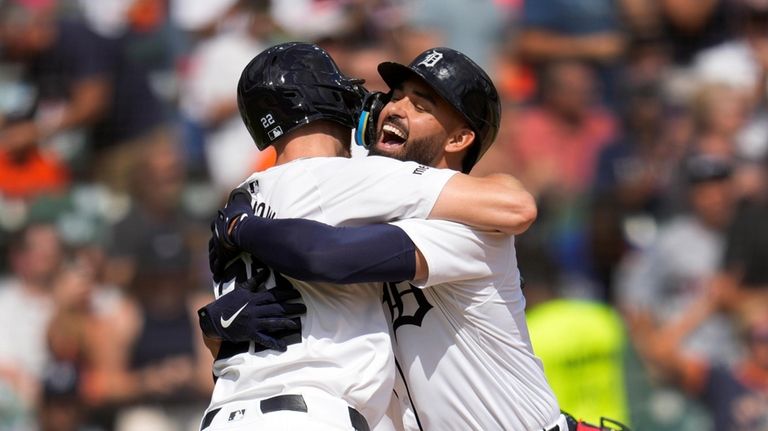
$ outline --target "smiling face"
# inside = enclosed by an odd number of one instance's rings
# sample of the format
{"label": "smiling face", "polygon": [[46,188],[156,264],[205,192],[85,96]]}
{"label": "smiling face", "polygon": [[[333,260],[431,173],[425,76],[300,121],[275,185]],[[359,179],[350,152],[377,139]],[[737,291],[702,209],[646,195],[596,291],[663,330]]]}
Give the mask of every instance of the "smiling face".
{"label": "smiling face", "polygon": [[458,112],[425,83],[418,79],[412,77],[393,90],[391,101],[382,109],[377,127],[378,132],[376,142],[369,150],[370,154],[411,161],[430,166],[455,168],[445,160],[446,152],[460,151],[468,146],[464,141],[458,146],[460,140],[466,141],[468,134],[474,135]]}

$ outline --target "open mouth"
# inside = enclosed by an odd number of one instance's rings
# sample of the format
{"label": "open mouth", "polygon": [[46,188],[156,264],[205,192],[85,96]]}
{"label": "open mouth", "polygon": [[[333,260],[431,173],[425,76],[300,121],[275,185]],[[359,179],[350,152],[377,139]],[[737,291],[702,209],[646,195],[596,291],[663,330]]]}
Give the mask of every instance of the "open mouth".
{"label": "open mouth", "polygon": [[408,131],[403,127],[395,122],[388,120],[383,124],[379,140],[379,144],[385,148],[389,148],[403,145],[408,140]]}

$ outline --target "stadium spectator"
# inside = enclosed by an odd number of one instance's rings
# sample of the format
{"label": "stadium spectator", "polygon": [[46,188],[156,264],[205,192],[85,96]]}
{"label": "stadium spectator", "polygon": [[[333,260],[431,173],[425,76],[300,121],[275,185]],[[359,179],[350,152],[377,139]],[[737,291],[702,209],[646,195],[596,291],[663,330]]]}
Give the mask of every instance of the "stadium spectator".
{"label": "stadium spectator", "polygon": [[[768,391],[768,311],[763,304],[753,305],[737,315],[741,324],[741,340],[746,347],[745,357],[734,364],[730,365],[684,349],[680,345],[692,327],[684,325],[664,330],[658,328],[653,321],[645,316],[630,316],[630,326],[639,351],[648,366],[664,379],[677,385],[704,404],[713,417],[713,430],[763,430],[768,422],[768,406],[766,402]],[[702,305],[703,316],[719,307],[717,295],[706,296]]]}
{"label": "stadium spectator", "polygon": [[768,257],[765,253],[768,249],[768,232],[766,228],[768,220],[768,188],[765,181],[766,171],[763,167],[763,182],[760,187],[760,193],[742,200],[738,206],[726,238],[726,248],[723,261],[718,276],[721,304],[725,308],[729,310],[736,310],[754,305],[755,303],[768,304],[768,272],[764,263]]}
{"label": "stadium spectator", "polygon": [[58,272],[53,288],[53,295],[55,310],[47,328],[47,344],[50,359],[46,365],[42,383],[42,399],[39,416],[42,430],[50,430],[75,431],[87,422],[86,397],[82,385],[83,380],[90,370],[96,343],[100,341],[96,335],[101,323],[96,316],[95,285],[93,274],[83,265],[68,264]]}
{"label": "stadium spectator", "polygon": [[[623,309],[632,308],[635,313],[646,312],[660,324],[668,324],[680,317],[682,311],[708,293],[707,284],[717,271],[724,252],[726,231],[730,224],[735,202],[734,185],[732,179],[732,164],[727,160],[710,156],[697,155],[687,158],[682,166],[687,184],[687,211],[662,223],[651,245],[627,256],[617,282],[619,307]],[[731,361],[738,352],[738,345],[733,343],[733,328],[728,316],[715,314],[687,337],[684,348],[698,354],[716,360]]]}
{"label": "stadium spectator", "polygon": [[587,235],[594,275],[605,292],[604,298],[613,303],[614,269],[629,248],[646,247],[654,227],[665,218],[671,210],[668,201],[668,189],[673,180],[680,161],[690,144],[692,129],[690,116],[687,112],[669,106],[658,79],[628,82],[623,98],[625,102],[620,131],[616,139],[600,151],[591,192]]}
{"label": "stadium spectator", "polygon": [[543,77],[540,88],[542,99],[539,104],[521,110],[516,121],[512,155],[515,165],[515,173],[537,199],[539,206],[539,217],[533,229],[543,236],[565,272],[590,281],[584,228],[587,218],[586,210],[587,196],[596,168],[598,155],[602,148],[615,138],[616,124],[614,116],[595,102],[595,82],[592,70],[582,62],[571,60],[563,60],[549,64]]}
{"label": "stadium spectator", "polygon": [[768,4],[759,0],[740,0],[736,2],[738,30],[734,38],[703,51],[696,57],[694,64],[694,76],[704,85],[725,85],[742,96],[747,110],[744,114],[746,123],[735,137],[735,150],[740,157],[753,160],[765,157],[768,153],[768,128],[765,124],[767,114],[765,109],[766,87],[768,79]]}
{"label": "stadium spectator", "polygon": [[181,152],[174,146],[152,148],[141,156],[142,171],[134,172],[134,205],[125,217],[114,226],[109,251],[109,266],[118,276],[113,281],[125,289],[126,298],[116,311],[109,334],[110,342],[101,344],[96,367],[98,387],[91,388],[93,397],[116,404],[119,408],[114,429],[123,431],[141,429],[189,429],[190,424],[198,425],[200,412],[204,410],[206,397],[212,386],[210,375],[211,359],[196,331],[195,311],[210,300],[210,293],[201,294],[200,283],[192,277],[191,246],[194,240],[196,226],[184,214],[179,205],[184,176]]}
{"label": "stadium spectator", "polygon": [[1,408],[4,412],[0,420],[0,427],[11,429],[29,429],[36,426],[35,412],[40,402],[42,377],[48,357],[46,342],[46,331],[55,307],[52,291],[56,275],[64,258],[64,250],[56,228],[50,224],[34,222],[20,230],[11,241],[10,259],[12,275],[0,287],[0,389],[4,394]]}
{"label": "stadium spectator", "polygon": [[53,0],[34,2],[11,0],[3,3],[0,9],[0,35],[4,47],[2,59],[22,66],[20,78],[37,94],[33,108],[27,117],[4,127],[0,146],[6,151],[20,151],[62,136],[66,132],[84,132],[88,139],[88,152],[93,154],[93,162],[83,169],[86,177],[91,174],[118,190],[123,190],[127,170],[133,169],[131,164],[136,147],[165,139],[166,132],[159,129],[164,120],[163,106],[149,87],[146,71],[131,58],[123,39],[105,39],[95,34],[80,20],[59,17],[56,13],[57,2]]}

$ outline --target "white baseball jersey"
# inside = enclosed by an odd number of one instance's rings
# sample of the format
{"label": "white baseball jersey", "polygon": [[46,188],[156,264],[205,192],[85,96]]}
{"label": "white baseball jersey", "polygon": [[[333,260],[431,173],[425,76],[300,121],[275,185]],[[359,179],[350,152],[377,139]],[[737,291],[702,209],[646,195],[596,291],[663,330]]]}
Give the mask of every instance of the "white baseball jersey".
{"label": "white baseball jersey", "polygon": [[407,429],[438,430],[541,430],[555,423],[560,414],[558,402],[545,377],[541,361],[534,355],[524,315],[525,301],[521,288],[513,237],[499,233],[482,232],[457,223],[432,220],[406,220],[393,223],[407,233],[425,257],[429,268],[429,279],[421,283],[390,283],[385,286],[384,305],[390,317],[395,354],[405,387],[399,385],[397,395],[405,412]]}
{"label": "white baseball jersey", "polygon": [[[328,394],[341,398],[364,415],[371,425],[377,424],[386,411],[392,390],[395,372],[387,321],[381,307],[381,283],[338,285],[290,280],[299,291],[308,310],[302,318],[302,341],[288,346],[287,351],[282,353],[267,350],[254,353],[253,343],[249,352],[214,361],[214,374],[217,378],[209,410],[233,401],[263,398],[285,393],[306,394]],[[275,218],[305,218],[337,226],[352,226],[410,218],[427,218],[444,185],[455,172],[429,168],[410,162],[401,162],[381,157],[369,157],[363,159],[331,158],[312,158],[298,160],[252,175],[244,184],[252,190],[254,208],[259,216]],[[215,287],[217,296],[232,289],[234,281]]]}

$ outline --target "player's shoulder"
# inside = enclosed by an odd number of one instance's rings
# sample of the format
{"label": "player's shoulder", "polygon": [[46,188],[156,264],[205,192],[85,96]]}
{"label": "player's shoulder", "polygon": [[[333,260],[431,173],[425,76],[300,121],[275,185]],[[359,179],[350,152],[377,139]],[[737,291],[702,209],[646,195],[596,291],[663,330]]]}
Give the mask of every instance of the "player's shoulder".
{"label": "player's shoulder", "polygon": [[372,155],[368,155],[370,156],[353,159],[359,162],[360,166],[376,166],[403,169],[412,169],[421,168],[425,170],[430,169],[434,169],[436,168],[431,168],[412,161],[403,161],[384,156]]}
{"label": "player's shoulder", "polygon": [[273,166],[265,170],[253,173],[240,184],[242,186],[257,180],[268,178],[276,178],[289,173],[312,171],[327,165],[330,166],[336,166],[344,163],[350,159],[339,157],[307,157],[293,160],[289,162]]}
{"label": "player's shoulder", "polygon": [[304,159],[296,161],[301,168],[313,173],[319,177],[329,177],[338,178],[348,175],[357,177],[364,173],[391,172],[392,170],[412,165],[415,169],[417,165],[411,162],[403,162],[389,158],[377,156],[370,156],[366,157],[356,157],[352,158],[338,157],[328,157]]}

